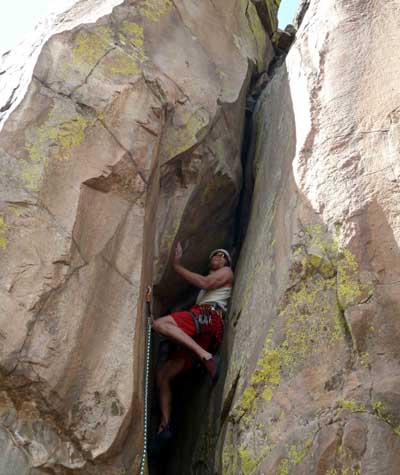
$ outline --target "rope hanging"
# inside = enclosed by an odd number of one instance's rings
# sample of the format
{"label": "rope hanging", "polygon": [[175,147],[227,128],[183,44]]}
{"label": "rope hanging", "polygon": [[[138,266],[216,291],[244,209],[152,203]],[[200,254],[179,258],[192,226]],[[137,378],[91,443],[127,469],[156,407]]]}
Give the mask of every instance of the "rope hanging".
{"label": "rope hanging", "polygon": [[147,320],[146,350],[145,373],[145,380],[144,403],[144,432],[143,451],[140,470],[140,475],[144,475],[145,471],[146,462],[147,454],[147,443],[148,421],[149,417],[148,416],[149,409],[148,400],[149,387],[150,365],[151,338],[151,334],[152,326],[153,316],[151,312],[151,303],[152,293],[150,285],[146,291]]}

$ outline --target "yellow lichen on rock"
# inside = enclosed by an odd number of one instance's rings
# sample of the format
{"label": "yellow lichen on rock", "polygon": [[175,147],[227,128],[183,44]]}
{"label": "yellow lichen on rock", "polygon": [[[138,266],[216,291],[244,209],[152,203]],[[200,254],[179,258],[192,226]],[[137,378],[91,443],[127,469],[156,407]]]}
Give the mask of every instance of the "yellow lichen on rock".
{"label": "yellow lichen on rock", "polygon": [[103,56],[112,45],[113,40],[112,37],[112,30],[108,27],[102,26],[93,31],[81,30],[76,36],[74,41],[75,45],[72,51],[72,64],[77,65],[90,66],[94,66],[99,59]]}
{"label": "yellow lichen on rock", "polygon": [[144,0],[139,4],[138,8],[141,14],[151,21],[155,22],[160,20],[162,16],[164,16],[172,6],[172,2],[169,0]]}
{"label": "yellow lichen on rock", "polygon": [[121,29],[119,35],[120,41],[125,45],[134,47],[132,53],[137,60],[142,62],[148,59],[145,53],[144,48],[144,31],[143,26],[137,23],[128,21],[124,21],[121,26]]}
{"label": "yellow lichen on rock", "polygon": [[[281,301],[277,316],[266,338],[262,354],[243,394],[233,411],[233,419],[248,424],[255,416],[258,405],[272,400],[274,392],[280,384],[282,379],[293,377],[304,365],[307,360],[313,355],[327,351],[340,341],[344,341],[346,330],[337,297],[337,286],[338,246],[335,238],[323,232],[322,226],[316,225],[307,228],[305,243],[293,249],[293,265],[291,271],[291,278],[296,284],[289,287]],[[272,338],[274,334],[281,335],[275,343]],[[349,251],[344,254],[349,257]]]}
{"label": "yellow lichen on rock", "polygon": [[309,451],[312,446],[312,439],[310,438],[287,446],[287,457],[283,458],[280,462],[278,466],[278,475],[287,475],[291,473],[291,469],[302,463]]}
{"label": "yellow lichen on rock", "polygon": [[4,250],[7,246],[6,232],[7,232],[8,227],[5,223],[3,218],[1,216],[0,218],[0,248]]}
{"label": "yellow lichen on rock", "polygon": [[236,475],[238,472],[238,467],[239,463],[238,456],[238,452],[237,448],[232,439],[233,434],[229,426],[226,434],[225,441],[223,448],[222,461],[223,471],[224,475]]}
{"label": "yellow lichen on rock", "polygon": [[193,112],[187,111],[182,112],[180,119],[181,124],[176,125],[170,128],[167,132],[164,145],[167,156],[167,158],[172,158],[184,152],[189,149],[198,142],[198,133],[208,125],[210,120],[208,111],[203,108],[200,108]]}
{"label": "yellow lichen on rock", "polygon": [[252,475],[263,460],[268,457],[272,449],[267,445],[261,450],[256,454],[250,454],[249,449],[245,445],[241,445],[239,449],[239,453],[241,464],[241,469],[240,473],[243,475]]}
{"label": "yellow lichen on rock", "polygon": [[117,51],[112,57],[110,57],[107,63],[106,70],[110,71],[112,74],[127,75],[136,75],[140,74],[141,70],[136,62],[134,58],[131,57],[125,53],[121,51]]}
{"label": "yellow lichen on rock", "polygon": [[272,339],[273,329],[267,336],[262,355],[250,379],[249,385],[244,392],[242,397],[235,409],[234,416],[237,420],[244,416],[244,422],[248,423],[252,414],[254,414],[258,400],[271,401],[275,389],[279,386],[283,374],[293,376],[301,367],[307,358],[313,354],[322,351],[323,347],[331,346],[344,337],[344,332],[340,324],[340,313],[334,297],[335,279],[318,279],[314,282],[303,283],[295,290],[289,292],[287,304],[280,311],[279,318],[286,318],[284,326],[285,331],[284,338],[280,344],[273,345]]}
{"label": "yellow lichen on rock", "polygon": [[278,475],[289,475],[289,461],[287,458],[283,458],[285,459],[282,459],[278,467]]}
{"label": "yellow lichen on rock", "polygon": [[338,406],[343,409],[347,409],[353,413],[360,413],[367,412],[367,408],[365,404],[365,403],[353,400],[340,399],[338,403]]}
{"label": "yellow lichen on rock", "polygon": [[[36,162],[51,154],[52,157],[62,161],[70,158],[74,147],[81,145],[85,136],[84,132],[87,126],[87,121],[83,116],[77,115],[78,116],[60,122],[59,126],[50,126],[44,125],[33,130],[34,139],[25,146],[32,161]],[[52,152],[49,151],[50,144],[52,147]],[[51,121],[51,117],[49,117],[49,122]]]}
{"label": "yellow lichen on rock", "polygon": [[358,303],[359,300],[362,295],[362,292],[358,278],[358,265],[354,255],[347,249],[342,249],[342,256],[338,261],[338,298],[342,308],[346,308],[352,304]]}
{"label": "yellow lichen on rock", "polygon": [[250,28],[253,34],[256,45],[257,51],[257,65],[260,72],[266,68],[265,61],[265,51],[267,43],[267,37],[264,29],[257,12],[256,8],[252,2],[248,2],[247,13]]}
{"label": "yellow lichen on rock", "polygon": [[85,136],[85,130],[88,125],[88,120],[79,114],[69,115],[55,109],[52,109],[45,123],[39,127],[27,130],[25,136],[26,137],[25,148],[28,153],[30,160],[23,166],[22,176],[28,189],[35,191],[38,189],[44,168],[48,160],[52,158],[59,160],[67,160],[71,158],[74,149],[78,147],[83,143]]}
{"label": "yellow lichen on rock", "polygon": [[290,445],[288,448],[288,457],[290,465],[294,466],[299,465],[303,461],[311,447],[313,442],[311,437],[303,441]]}
{"label": "yellow lichen on rock", "polygon": [[267,9],[268,24],[271,25],[271,30],[274,31],[277,29],[278,25],[277,16],[277,12],[280,6],[281,0],[265,0],[266,9]]}

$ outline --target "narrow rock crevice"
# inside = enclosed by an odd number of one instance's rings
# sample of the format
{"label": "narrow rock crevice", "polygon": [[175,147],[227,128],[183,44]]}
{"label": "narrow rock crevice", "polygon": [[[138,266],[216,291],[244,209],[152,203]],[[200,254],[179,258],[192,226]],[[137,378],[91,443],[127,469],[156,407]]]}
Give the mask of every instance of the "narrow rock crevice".
{"label": "narrow rock crevice", "polygon": [[[222,394],[224,375],[215,389],[211,387],[204,370],[200,364],[195,368],[175,379],[173,386],[173,410],[172,414],[173,422],[174,439],[157,461],[150,461],[150,475],[175,475],[179,473],[202,475],[209,475],[214,472],[214,459],[219,457],[216,451],[218,437],[228,417],[239,382],[240,371],[236,376],[227,397],[223,401]],[[247,182],[243,181],[239,200],[234,213],[236,217],[233,229],[233,246],[236,260],[238,257],[244,240],[251,200],[253,182],[250,178]],[[250,109],[246,114],[244,125],[244,136],[242,140],[232,137],[235,144],[242,142],[241,157],[243,176],[248,175],[251,164],[251,158],[253,150],[250,145],[252,130],[251,125],[252,113]],[[168,306],[163,305],[160,301],[157,305],[157,316],[167,315],[177,307],[183,307],[182,303],[185,299],[185,309],[189,306],[190,298],[194,303],[195,294],[191,295],[180,295],[180,302],[169,302]],[[155,436],[158,427],[159,417],[156,388],[153,382],[151,403],[152,413],[152,420],[150,434],[150,438]],[[153,381],[155,377],[157,361],[160,357],[159,348],[160,339],[156,335],[153,340]],[[226,372],[228,363],[230,359],[227,335],[220,351],[223,359],[224,372]],[[227,127],[229,123],[222,106],[222,114]],[[226,332],[231,331],[232,327],[227,319],[226,324]],[[168,292],[161,287],[156,290],[162,295]],[[250,86],[247,98],[254,92]],[[258,95],[263,88],[258,86]],[[257,75],[252,83],[256,84]]]}

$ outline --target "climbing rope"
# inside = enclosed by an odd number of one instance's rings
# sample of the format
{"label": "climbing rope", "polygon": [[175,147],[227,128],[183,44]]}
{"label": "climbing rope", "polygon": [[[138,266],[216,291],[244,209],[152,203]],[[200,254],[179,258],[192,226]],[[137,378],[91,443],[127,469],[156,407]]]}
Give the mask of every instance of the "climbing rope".
{"label": "climbing rope", "polygon": [[140,475],[144,475],[147,455],[147,443],[148,421],[148,414],[149,410],[148,405],[149,381],[150,369],[150,361],[151,339],[151,332],[152,328],[153,316],[151,312],[151,305],[152,291],[150,285],[146,291],[147,320],[146,351],[145,374],[145,381],[144,404],[144,433],[143,452],[141,462]]}

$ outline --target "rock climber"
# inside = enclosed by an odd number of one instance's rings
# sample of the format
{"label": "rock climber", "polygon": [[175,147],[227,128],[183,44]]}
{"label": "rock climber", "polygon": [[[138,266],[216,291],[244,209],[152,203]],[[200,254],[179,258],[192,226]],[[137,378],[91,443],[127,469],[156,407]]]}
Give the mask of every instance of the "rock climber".
{"label": "rock climber", "polygon": [[209,255],[209,273],[205,276],[191,271],[180,265],[183,252],[180,244],[178,241],[173,258],[172,264],[175,271],[189,283],[201,289],[198,295],[195,305],[188,310],[173,313],[155,320],[153,326],[154,330],[180,346],[172,351],[162,368],[158,370],[157,377],[161,417],[158,433],[169,432],[172,393],[171,392],[171,382],[179,374],[191,368],[196,361],[196,358],[202,362],[213,383],[217,382],[220,371],[220,357],[214,354],[220,345],[223,337],[223,319],[231,295],[234,278],[231,266],[231,257],[226,249],[216,249]]}

